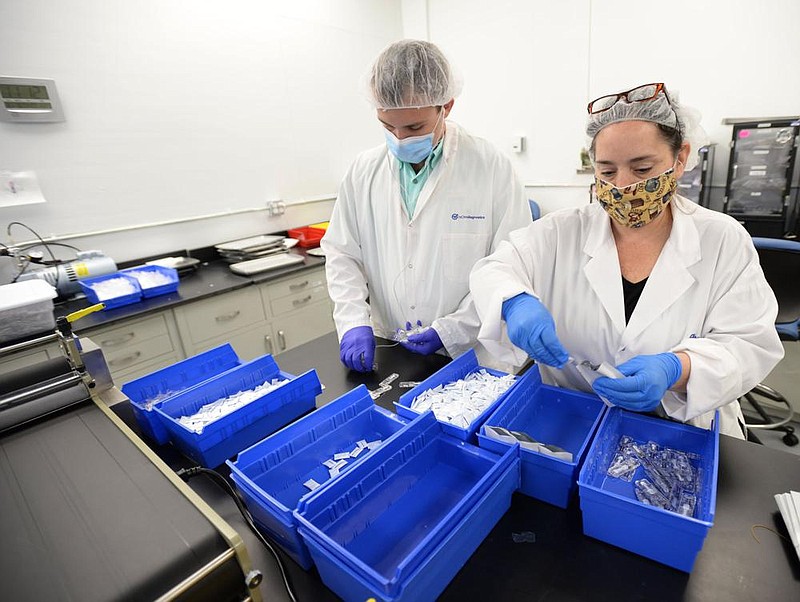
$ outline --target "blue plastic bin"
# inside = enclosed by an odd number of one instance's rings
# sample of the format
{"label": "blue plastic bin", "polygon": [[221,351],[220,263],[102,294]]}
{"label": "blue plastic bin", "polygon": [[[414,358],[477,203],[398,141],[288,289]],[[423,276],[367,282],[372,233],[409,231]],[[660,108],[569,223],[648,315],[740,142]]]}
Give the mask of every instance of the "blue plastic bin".
{"label": "blue plastic bin", "polygon": [[[173,292],[177,290],[179,286],[179,276],[177,270],[172,268],[154,265],[144,265],[121,270],[120,273],[134,277],[139,284],[144,298],[148,298]],[[144,272],[161,274],[170,279],[169,283],[157,286],[147,287],[143,286],[136,276]]]}
{"label": "blue plastic bin", "polygon": [[[479,366],[474,350],[469,350],[436,372],[417,386],[400,396],[399,400],[394,404],[397,414],[411,420],[421,414],[411,409],[412,401],[424,391],[465,378],[470,373],[485,369],[487,373],[496,376],[504,376],[508,373]],[[514,388],[516,384],[501,395],[488,407],[465,429],[446,422],[442,422],[443,429],[448,434],[461,440],[476,443],[476,433],[487,417],[491,415],[493,412]]]}
{"label": "blue plastic bin", "polygon": [[[321,485],[331,480],[328,470],[322,463],[337,453],[353,450],[359,440],[384,442],[405,425],[406,421],[375,405],[364,385],[360,386],[240,453],[236,461],[228,461],[231,476],[259,527],[270,535],[304,569],[310,569],[314,562],[297,531],[297,523],[292,513],[301,500],[312,494],[303,484],[312,478]],[[337,478],[375,450],[365,450],[355,459],[350,459]]]}
{"label": "blue plastic bin", "polygon": [[[104,311],[140,301],[142,297],[141,289],[137,280],[130,276],[117,272],[115,273],[86,279],[78,281],[88,301],[92,304],[102,303],[105,304]],[[114,279],[116,278],[124,278],[133,284],[135,292],[130,294],[106,299],[99,299],[97,294],[93,287],[95,284],[105,281]]]}
{"label": "blue plastic bin", "polygon": [[519,482],[519,461],[515,447],[500,456],[462,442],[445,434],[431,411],[415,419],[347,473],[323,486],[301,502],[295,514],[303,537],[324,583],[344,600],[362,602],[372,597],[384,601],[420,601],[435,600],[510,506],[511,497]]}
{"label": "blue plastic bin", "polygon": [[143,434],[159,444],[166,444],[169,439],[168,432],[155,411],[146,407],[148,400],[161,396],[166,396],[153,406],[158,406],[170,398],[198,384],[237,366],[241,363],[236,353],[229,343],[220,346],[129,382],[122,386],[122,393],[130,399],[134,414]]}
{"label": "blue plastic bin", "polygon": [[524,494],[566,509],[572,494],[577,490],[578,474],[593,436],[604,414],[606,406],[597,396],[542,384],[538,367],[534,366],[519,378],[513,389],[492,415],[484,422],[478,435],[479,445],[496,453],[504,453],[511,445],[485,435],[487,426],[498,426],[515,431],[526,432],[537,441],[556,445],[573,454],[572,462],[520,447],[521,471],[520,491]]}
{"label": "blue plastic bin", "polygon": [[[311,370],[297,377],[280,370],[270,354],[237,367],[202,383],[164,402],[154,409],[170,436],[170,441],[188,457],[205,467],[216,467],[246,448],[315,407],[315,398],[321,391],[321,385],[315,371]],[[244,390],[248,390],[274,378],[287,379],[291,381],[207,425],[201,433],[197,433],[183,426],[178,420],[181,416],[195,414],[202,406]]]}
{"label": "blue plastic bin", "polygon": [[[719,446],[719,419],[718,412],[711,431],[613,408],[606,412],[579,476],[580,501],[585,534],[686,572],[691,572],[696,557],[713,522],[715,509]],[[608,476],[606,472],[615,453],[621,435],[628,435],[638,441],[655,441],[658,445],[700,455],[695,464],[701,469],[702,478],[695,518],[691,518],[641,503],[635,498],[634,480],[645,477],[643,468],[639,467],[630,483]]]}

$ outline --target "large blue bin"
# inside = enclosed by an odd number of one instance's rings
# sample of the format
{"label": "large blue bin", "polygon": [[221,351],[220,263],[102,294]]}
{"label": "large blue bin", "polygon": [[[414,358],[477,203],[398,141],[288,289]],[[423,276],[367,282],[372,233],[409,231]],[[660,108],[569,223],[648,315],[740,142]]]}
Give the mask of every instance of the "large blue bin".
{"label": "large blue bin", "polygon": [[504,453],[511,445],[485,435],[487,426],[499,426],[514,431],[525,432],[538,442],[556,445],[571,453],[574,460],[569,461],[520,447],[521,471],[520,491],[524,494],[566,509],[572,495],[577,489],[578,473],[594,434],[604,414],[606,405],[595,395],[544,385],[537,367],[533,365],[518,381],[497,409],[483,424],[478,436],[480,446],[497,453]]}
{"label": "large blue bin", "polygon": [[362,602],[372,597],[387,602],[435,600],[510,506],[511,497],[519,482],[519,461],[516,448],[510,448],[504,455],[499,456],[447,436],[431,411],[414,420],[347,473],[325,485],[300,503],[295,515],[299,523],[299,532],[308,546],[323,582],[345,601]]}
{"label": "large blue bin", "polygon": [[[241,363],[231,344],[227,343],[129,382],[122,386],[122,393],[129,398],[136,418],[142,433],[160,445],[169,441],[168,432],[153,408],[184,391],[192,387],[239,365]],[[147,406],[148,400],[161,396],[161,400],[155,403],[150,410]]]}
{"label": "large blue bin", "polygon": [[[299,564],[306,569],[312,568],[313,561],[297,530],[297,523],[293,513],[300,502],[312,494],[304,485],[310,478],[323,485],[331,479],[327,468],[321,463],[337,453],[353,450],[358,440],[384,442],[405,425],[406,421],[375,405],[364,384],[302,418],[240,453],[236,461],[228,461],[231,476],[258,526],[265,531]],[[374,451],[365,450],[343,468],[339,476],[352,468],[355,463]]]}
{"label": "large blue bin", "polygon": [[[600,425],[579,477],[580,500],[585,534],[686,572],[691,572],[695,559],[714,520],[719,450],[719,417],[718,413],[710,430],[612,408],[607,413]],[[642,442],[653,441],[661,446],[699,455],[697,466],[701,472],[701,483],[697,507],[693,518],[688,517],[639,502],[635,495],[635,480],[644,477],[644,469],[639,467],[630,482],[606,475],[622,434]]]}
{"label": "large blue bin", "polygon": [[[205,467],[215,467],[308,411],[314,408],[316,396],[321,392],[321,385],[315,371],[311,370],[297,377],[281,371],[271,355],[266,355],[221,374],[164,402],[155,409],[169,435],[171,442],[188,457]],[[195,414],[202,406],[244,390],[249,390],[274,378],[289,379],[289,382],[207,425],[200,434],[183,426],[178,420],[182,416]]]}
{"label": "large blue bin", "polygon": [[[107,310],[126,305],[138,302],[142,299],[142,293],[138,281],[134,277],[117,272],[113,273],[81,280],[77,281],[90,304],[104,303],[104,310]],[[132,286],[132,293],[103,299],[98,296],[95,286],[100,283],[118,278],[127,280]]]}
{"label": "large blue bin", "polygon": [[[469,350],[436,372],[417,386],[400,396],[399,400],[394,404],[397,414],[409,419],[413,419],[420,415],[417,411],[411,409],[411,405],[416,397],[427,390],[465,378],[469,374],[483,369],[491,375],[501,377],[507,375],[507,373],[480,366],[474,350]],[[476,443],[476,433],[485,420],[500,404],[515,386],[511,388],[502,394],[474,420],[466,429],[446,422],[441,422],[444,432],[461,440]]]}

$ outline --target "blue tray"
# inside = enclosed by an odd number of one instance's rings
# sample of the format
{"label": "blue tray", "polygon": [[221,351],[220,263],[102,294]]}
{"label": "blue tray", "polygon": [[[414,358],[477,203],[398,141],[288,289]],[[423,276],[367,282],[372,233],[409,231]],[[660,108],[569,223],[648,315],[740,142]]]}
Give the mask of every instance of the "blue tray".
{"label": "blue tray", "polygon": [[[155,409],[163,425],[169,433],[171,442],[188,457],[206,467],[214,467],[315,407],[315,398],[321,391],[321,385],[315,371],[311,370],[297,377],[281,371],[271,355],[266,355],[221,374],[164,402]],[[243,390],[248,390],[274,378],[287,379],[291,381],[207,425],[201,433],[197,433],[183,426],[178,420],[181,416],[194,414],[204,405]]]}
{"label": "blue tray", "polygon": [[166,444],[169,439],[168,432],[154,410],[146,407],[148,400],[168,393],[172,393],[153,405],[158,407],[165,401],[194,386],[241,364],[241,362],[230,344],[226,343],[210,350],[144,376],[123,385],[121,390],[130,400],[137,421],[143,434],[159,444]]}
{"label": "blue tray", "polygon": [[[358,440],[374,441],[379,439],[384,442],[405,425],[406,421],[375,405],[364,384],[355,389],[279,431],[240,453],[236,461],[228,461],[231,476],[259,527],[265,531],[296,561],[305,569],[311,568],[313,561],[297,530],[297,523],[292,513],[301,501],[312,494],[303,484],[311,478],[321,485],[332,479],[323,463],[336,453],[353,450]],[[355,463],[375,451],[364,450],[356,459],[350,459],[337,478],[353,467]]]}
{"label": "blue tray", "polygon": [[519,462],[515,446],[499,456],[447,436],[430,411],[414,420],[347,473],[323,486],[301,502],[295,514],[299,524],[299,531],[307,545],[324,583],[343,599],[362,602],[371,597],[385,601],[415,601],[435,600],[509,507],[512,493],[519,485]]}
{"label": "blue tray", "polygon": [[[399,400],[394,404],[397,414],[409,419],[415,418],[421,414],[410,408],[414,399],[423,392],[439,385],[444,385],[464,378],[470,373],[485,369],[487,373],[497,376],[504,376],[508,373],[479,366],[474,350],[469,350],[436,372],[416,387],[400,396]],[[488,407],[465,429],[446,422],[441,422],[444,431],[448,434],[461,440],[476,443],[476,433],[483,423],[502,402],[515,387],[516,383],[501,395]]]}
{"label": "blue tray", "polygon": [[119,271],[120,273],[134,277],[136,273],[149,272],[162,274],[170,279],[170,283],[152,287],[142,287],[140,281],[139,284],[144,298],[148,298],[173,292],[177,290],[179,286],[179,278],[177,270],[172,268],[154,265],[144,265]]}
{"label": "blue tray", "polygon": [[485,434],[487,426],[500,426],[509,430],[526,432],[535,440],[556,445],[573,454],[572,462],[520,447],[521,471],[521,493],[566,509],[572,495],[577,489],[577,476],[592,438],[604,414],[606,405],[595,395],[543,385],[537,366],[532,366],[518,381],[509,394],[496,410],[484,423],[478,436],[480,446],[497,453],[506,452],[510,444],[490,438]]}
{"label": "blue tray", "polygon": [[[88,301],[92,304],[102,303],[105,305],[104,310],[111,309],[140,301],[142,297],[141,289],[137,280],[132,277],[118,272],[114,273],[78,281]],[[105,281],[117,278],[124,278],[133,284],[135,292],[130,294],[117,297],[108,298],[103,300],[99,299],[92,285]]]}
{"label": "blue tray", "polygon": [[[613,408],[605,414],[579,476],[580,500],[585,534],[686,572],[691,572],[695,559],[714,520],[719,452],[719,415],[717,411],[712,431]],[[628,435],[639,441],[654,441],[659,445],[699,455],[698,466],[703,472],[695,519],[638,502],[634,492],[635,480],[644,477],[644,469],[639,467],[630,483],[608,476],[606,472],[614,455],[621,435]]]}

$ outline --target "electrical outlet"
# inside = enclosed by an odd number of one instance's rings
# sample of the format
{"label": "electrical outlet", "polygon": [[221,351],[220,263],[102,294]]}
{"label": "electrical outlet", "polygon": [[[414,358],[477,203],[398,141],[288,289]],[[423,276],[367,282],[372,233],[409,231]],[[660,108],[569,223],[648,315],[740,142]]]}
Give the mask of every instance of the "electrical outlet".
{"label": "electrical outlet", "polygon": [[283,215],[285,212],[286,207],[285,202],[281,201],[269,201],[266,205],[266,209],[269,216],[272,217]]}

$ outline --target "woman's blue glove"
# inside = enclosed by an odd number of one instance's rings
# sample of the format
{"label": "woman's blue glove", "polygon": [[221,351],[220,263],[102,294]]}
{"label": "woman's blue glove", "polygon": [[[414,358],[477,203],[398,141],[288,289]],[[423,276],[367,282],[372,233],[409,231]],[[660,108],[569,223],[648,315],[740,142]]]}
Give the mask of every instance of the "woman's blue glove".
{"label": "woman's blue glove", "polygon": [[522,293],[502,303],[502,316],[506,323],[509,338],[513,344],[527,352],[535,361],[556,367],[563,367],[570,358],[558,339],[553,318],[545,306],[536,298],[526,293]]}
{"label": "woman's blue glove", "polygon": [[375,345],[376,345],[372,328],[368,326],[359,326],[348,330],[343,336],[340,345],[340,358],[343,364],[353,371],[366,372],[372,371],[374,361]]}
{"label": "woman's blue glove", "polygon": [[[403,347],[412,352],[424,355],[429,355],[434,353],[444,346],[437,332],[432,326],[418,334],[408,335],[407,342],[403,341],[400,343]],[[406,330],[411,330],[412,327],[409,321],[406,324]],[[418,320],[417,325],[422,326]]]}
{"label": "woman's blue glove", "polygon": [[598,377],[591,386],[596,393],[616,405],[632,411],[645,412],[655,409],[669,388],[678,381],[682,373],[682,364],[675,353],[662,353],[655,355],[639,355],[616,367],[626,378],[618,378]]}

